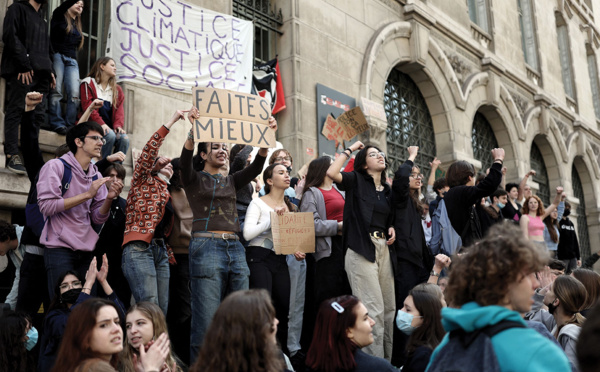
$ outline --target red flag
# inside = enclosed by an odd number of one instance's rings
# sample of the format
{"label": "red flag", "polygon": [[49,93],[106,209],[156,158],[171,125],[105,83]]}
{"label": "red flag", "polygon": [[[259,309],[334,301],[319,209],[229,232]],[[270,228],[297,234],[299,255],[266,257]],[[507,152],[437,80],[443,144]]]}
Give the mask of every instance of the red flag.
{"label": "red flag", "polygon": [[271,101],[272,115],[286,108],[281,77],[277,58],[255,67],[253,73],[253,88],[252,93],[257,94]]}
{"label": "red flag", "polygon": [[286,108],[284,93],[281,76],[279,66],[278,59],[276,59],[276,101],[273,107],[272,112],[273,115]]}

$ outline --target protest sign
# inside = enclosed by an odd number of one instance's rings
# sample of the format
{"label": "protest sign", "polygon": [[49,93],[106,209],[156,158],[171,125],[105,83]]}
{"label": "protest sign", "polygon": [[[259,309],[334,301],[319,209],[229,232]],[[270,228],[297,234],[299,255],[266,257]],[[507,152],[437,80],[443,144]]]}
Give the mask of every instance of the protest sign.
{"label": "protest sign", "polygon": [[260,96],[212,88],[194,88],[192,94],[193,105],[199,109],[200,118],[194,122],[194,136],[196,142],[216,142],[237,143],[268,148],[276,146],[275,131],[269,128],[268,123],[270,116],[271,108],[269,102]]}
{"label": "protest sign", "polygon": [[114,59],[118,67],[117,80],[121,82],[132,82],[182,92],[188,92],[194,87],[214,87],[250,93],[252,83],[253,51],[253,27],[252,22],[239,19],[229,15],[222,14],[177,0],[111,0],[111,20],[106,54]]}
{"label": "protest sign", "polygon": [[271,227],[273,238],[274,249],[277,254],[293,254],[297,252],[311,253],[315,252],[315,237],[314,218],[313,213],[309,212],[289,213],[285,213],[279,216],[276,212],[271,212]]}
{"label": "protest sign", "polygon": [[357,135],[363,133],[369,129],[369,125],[359,106],[345,112],[337,118],[337,122],[339,126],[343,129],[343,138],[345,141],[349,141]]}
{"label": "protest sign", "polygon": [[329,140],[335,140],[335,148],[337,149],[339,145],[344,139],[344,129],[340,127],[340,126],[334,117],[330,113],[325,120],[321,134]]}

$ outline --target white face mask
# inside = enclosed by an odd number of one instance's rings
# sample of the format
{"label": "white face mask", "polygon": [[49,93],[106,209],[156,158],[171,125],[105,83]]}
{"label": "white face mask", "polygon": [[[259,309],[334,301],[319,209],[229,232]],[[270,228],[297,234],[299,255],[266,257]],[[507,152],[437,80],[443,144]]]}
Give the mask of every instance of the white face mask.
{"label": "white face mask", "polygon": [[167,183],[167,185],[170,185],[170,178],[163,174],[159,172],[157,175],[158,177]]}

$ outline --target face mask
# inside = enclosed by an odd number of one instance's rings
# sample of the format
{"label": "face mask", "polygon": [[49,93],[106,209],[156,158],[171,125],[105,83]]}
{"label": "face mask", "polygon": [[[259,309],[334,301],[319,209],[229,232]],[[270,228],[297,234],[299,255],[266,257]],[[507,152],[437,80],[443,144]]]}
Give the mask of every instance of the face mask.
{"label": "face mask", "polygon": [[500,209],[504,208],[506,205],[504,203],[498,202],[497,205]]}
{"label": "face mask", "polygon": [[[412,334],[412,332],[417,328],[412,326],[412,321],[415,316],[406,312],[402,311],[398,311],[398,313],[396,319],[396,324],[399,329],[405,334],[408,335]],[[422,318],[422,316],[418,316],[417,318]]]}
{"label": "face mask", "polygon": [[26,341],[25,342],[25,346],[28,351],[31,351],[36,344],[37,344],[38,338],[38,332],[36,328],[32,327],[27,333],[28,340]]}
{"label": "face mask", "polygon": [[565,217],[569,216],[571,211],[569,210],[571,209],[565,209],[563,215]]}
{"label": "face mask", "polygon": [[165,175],[161,173],[158,173],[157,176],[161,179],[166,183],[168,184],[166,185],[170,185],[170,178]]}
{"label": "face mask", "polygon": [[61,294],[61,299],[63,303],[72,304],[74,304],[79,296],[82,290],[82,288],[73,288]]}
{"label": "face mask", "polygon": [[554,305],[555,300],[551,302],[551,303],[547,305],[548,308],[548,312],[552,315],[554,314],[556,310],[559,305]]}

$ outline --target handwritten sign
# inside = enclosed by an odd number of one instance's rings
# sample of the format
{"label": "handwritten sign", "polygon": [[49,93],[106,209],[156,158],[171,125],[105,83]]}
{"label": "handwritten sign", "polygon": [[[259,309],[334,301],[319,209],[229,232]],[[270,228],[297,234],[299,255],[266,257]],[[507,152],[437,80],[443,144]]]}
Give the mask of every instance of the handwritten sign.
{"label": "handwritten sign", "polygon": [[337,121],[340,127],[343,128],[344,134],[343,140],[348,141],[357,135],[363,133],[369,129],[369,125],[360,107],[356,107],[344,113],[337,118]]}
{"label": "handwritten sign", "polygon": [[345,132],[343,128],[341,128],[339,124],[333,116],[329,114],[326,119],[321,133],[324,136],[329,140],[335,140],[335,147],[337,148],[342,141],[343,141]]}
{"label": "handwritten sign", "polygon": [[189,92],[192,87],[215,87],[249,93],[252,85],[253,47],[253,27],[252,22],[239,19],[232,16],[215,12],[178,0],[111,0],[111,18],[109,36],[107,43],[107,54],[114,59],[118,67],[117,81],[128,81],[181,92]]}
{"label": "handwritten sign", "polygon": [[215,142],[238,143],[267,148],[276,147],[275,131],[269,128],[268,123],[271,110],[269,102],[260,96],[213,88],[194,88],[192,94],[193,104],[199,109],[200,117],[194,124],[194,134],[196,142]]}
{"label": "handwritten sign", "polygon": [[273,238],[274,249],[277,254],[293,254],[298,251],[306,253],[311,253],[315,252],[315,230],[313,213],[308,212],[290,213],[285,213],[279,216],[276,212],[271,212],[271,227]]}

